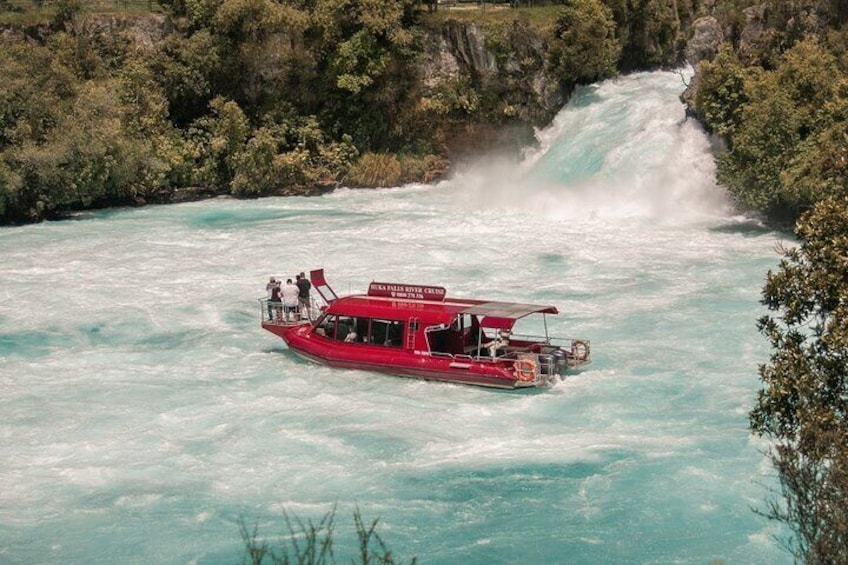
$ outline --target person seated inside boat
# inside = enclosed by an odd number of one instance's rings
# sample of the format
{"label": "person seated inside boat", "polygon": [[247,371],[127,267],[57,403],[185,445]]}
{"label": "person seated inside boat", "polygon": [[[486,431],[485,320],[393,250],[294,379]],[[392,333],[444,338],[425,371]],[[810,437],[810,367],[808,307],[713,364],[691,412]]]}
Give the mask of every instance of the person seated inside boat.
{"label": "person seated inside boat", "polygon": [[500,330],[492,341],[483,344],[484,347],[488,349],[489,355],[494,358],[505,353],[505,348],[509,346],[509,338],[512,333],[508,330]]}
{"label": "person seated inside boat", "polygon": [[356,319],[348,316],[338,316],[336,339],[346,342],[351,342],[355,340],[357,336],[355,329],[356,325]]}
{"label": "person seated inside boat", "polygon": [[326,315],[320,322],[318,326],[315,330],[317,334],[324,336],[328,338],[333,339],[335,335],[335,330],[336,316],[332,315]]}

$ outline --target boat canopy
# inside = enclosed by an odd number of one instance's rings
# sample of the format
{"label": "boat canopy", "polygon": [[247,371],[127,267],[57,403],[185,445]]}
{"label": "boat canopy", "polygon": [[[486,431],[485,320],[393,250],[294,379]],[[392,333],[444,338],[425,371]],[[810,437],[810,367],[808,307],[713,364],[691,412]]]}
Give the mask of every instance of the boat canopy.
{"label": "boat canopy", "polygon": [[461,313],[485,317],[517,319],[536,313],[558,314],[557,308],[553,306],[544,306],[528,304],[497,302],[484,302],[484,303],[473,305],[463,309]]}
{"label": "boat canopy", "polygon": [[327,310],[333,314],[394,319],[401,319],[414,316],[426,324],[449,324],[459,315],[469,315],[477,317],[481,326],[496,329],[511,329],[517,320],[532,314],[558,314],[557,308],[552,306],[486,301],[442,302],[410,300],[396,300],[380,297],[356,295],[335,300]]}
{"label": "boat canopy", "polygon": [[517,320],[526,316],[537,313],[546,314],[557,314],[558,310],[553,306],[545,306],[515,303],[497,302],[486,302],[463,309],[461,313],[477,316],[480,320],[480,326],[495,329],[511,329]]}

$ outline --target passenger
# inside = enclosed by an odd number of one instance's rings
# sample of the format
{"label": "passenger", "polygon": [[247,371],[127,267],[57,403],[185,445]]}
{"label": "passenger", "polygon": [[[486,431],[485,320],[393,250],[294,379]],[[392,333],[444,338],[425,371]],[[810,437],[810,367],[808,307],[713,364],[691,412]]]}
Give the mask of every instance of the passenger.
{"label": "passenger", "polygon": [[269,321],[273,320],[273,306],[271,302],[273,298],[273,289],[276,284],[276,279],[272,276],[269,281],[266,285],[267,301],[267,305],[268,319]]}
{"label": "passenger", "polygon": [[275,277],[270,277],[269,283],[266,286],[266,290],[268,294],[268,304],[267,302],[268,317],[269,321],[274,321],[274,315],[273,313],[276,309],[279,319],[280,309],[279,303],[281,303],[280,284]]}
{"label": "passenger", "polygon": [[285,322],[297,321],[298,317],[296,313],[298,304],[298,299],[299,291],[297,286],[289,278],[281,290],[283,306],[285,313]]}
{"label": "passenger", "polygon": [[311,287],[311,283],[305,276],[304,272],[302,272],[296,276],[296,284],[299,290],[299,303],[301,315],[306,314],[306,319],[312,320],[311,311],[311,298],[310,293]]}

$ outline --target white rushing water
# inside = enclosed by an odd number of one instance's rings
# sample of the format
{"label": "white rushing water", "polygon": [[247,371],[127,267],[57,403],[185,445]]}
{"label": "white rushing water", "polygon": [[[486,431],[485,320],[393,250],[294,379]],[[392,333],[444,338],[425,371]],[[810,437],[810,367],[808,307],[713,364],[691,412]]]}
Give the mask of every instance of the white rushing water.
{"label": "white rushing water", "polygon": [[[777,527],[755,514],[775,482],[759,441],[747,432],[747,415],[758,388],[756,367],[769,353],[755,326],[764,274],[778,262],[773,248],[785,238],[731,212],[715,183],[708,141],[679,105],[680,79],[675,73],[648,73],[583,89],[539,138],[541,147],[518,166],[492,160],[437,186],[358,191],[344,190],[316,198],[227,199],[86,214],[76,220],[0,229],[0,563],[240,563],[239,519],[273,540],[285,531],[284,514],[317,521],[336,504],[336,558],[345,563],[354,555],[352,512],[358,507],[367,520],[380,519],[378,530],[397,558],[418,557],[420,563],[710,563],[790,563],[773,539]],[[280,340],[260,329],[258,302],[268,275],[288,276],[322,266],[337,292],[363,291],[371,280],[444,285],[453,296],[555,304],[562,310],[550,333],[591,339],[594,364],[542,393],[508,393],[317,367],[292,356]]]}

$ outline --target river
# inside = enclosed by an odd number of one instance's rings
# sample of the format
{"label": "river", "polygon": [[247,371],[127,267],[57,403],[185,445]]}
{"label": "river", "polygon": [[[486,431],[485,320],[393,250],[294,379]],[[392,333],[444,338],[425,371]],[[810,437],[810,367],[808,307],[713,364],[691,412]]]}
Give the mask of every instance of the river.
{"label": "river", "polygon": [[[787,237],[733,211],[715,180],[709,141],[677,100],[683,85],[677,73],[638,74],[580,89],[521,162],[490,156],[439,185],[340,191],[312,198],[228,199],[81,214],[70,220],[0,230],[0,560],[7,563],[239,563],[243,554],[239,520],[274,542],[285,529],[284,515],[316,522],[336,507],[336,559],[347,563],[356,552],[352,515],[357,507],[366,520],[379,519],[378,531],[398,560],[417,556],[421,564],[564,563],[791,563],[773,538],[781,530],[755,513],[776,483],[761,440],[748,434],[747,416],[758,391],[757,365],[768,359],[768,345],[756,331],[761,286]],[[259,298],[269,275],[289,276],[321,266],[338,293],[363,292],[371,280],[446,286],[449,295],[557,305],[563,314],[550,324],[550,333],[592,340],[593,364],[541,393],[510,393],[318,367],[293,356],[279,339],[260,329]]]}

